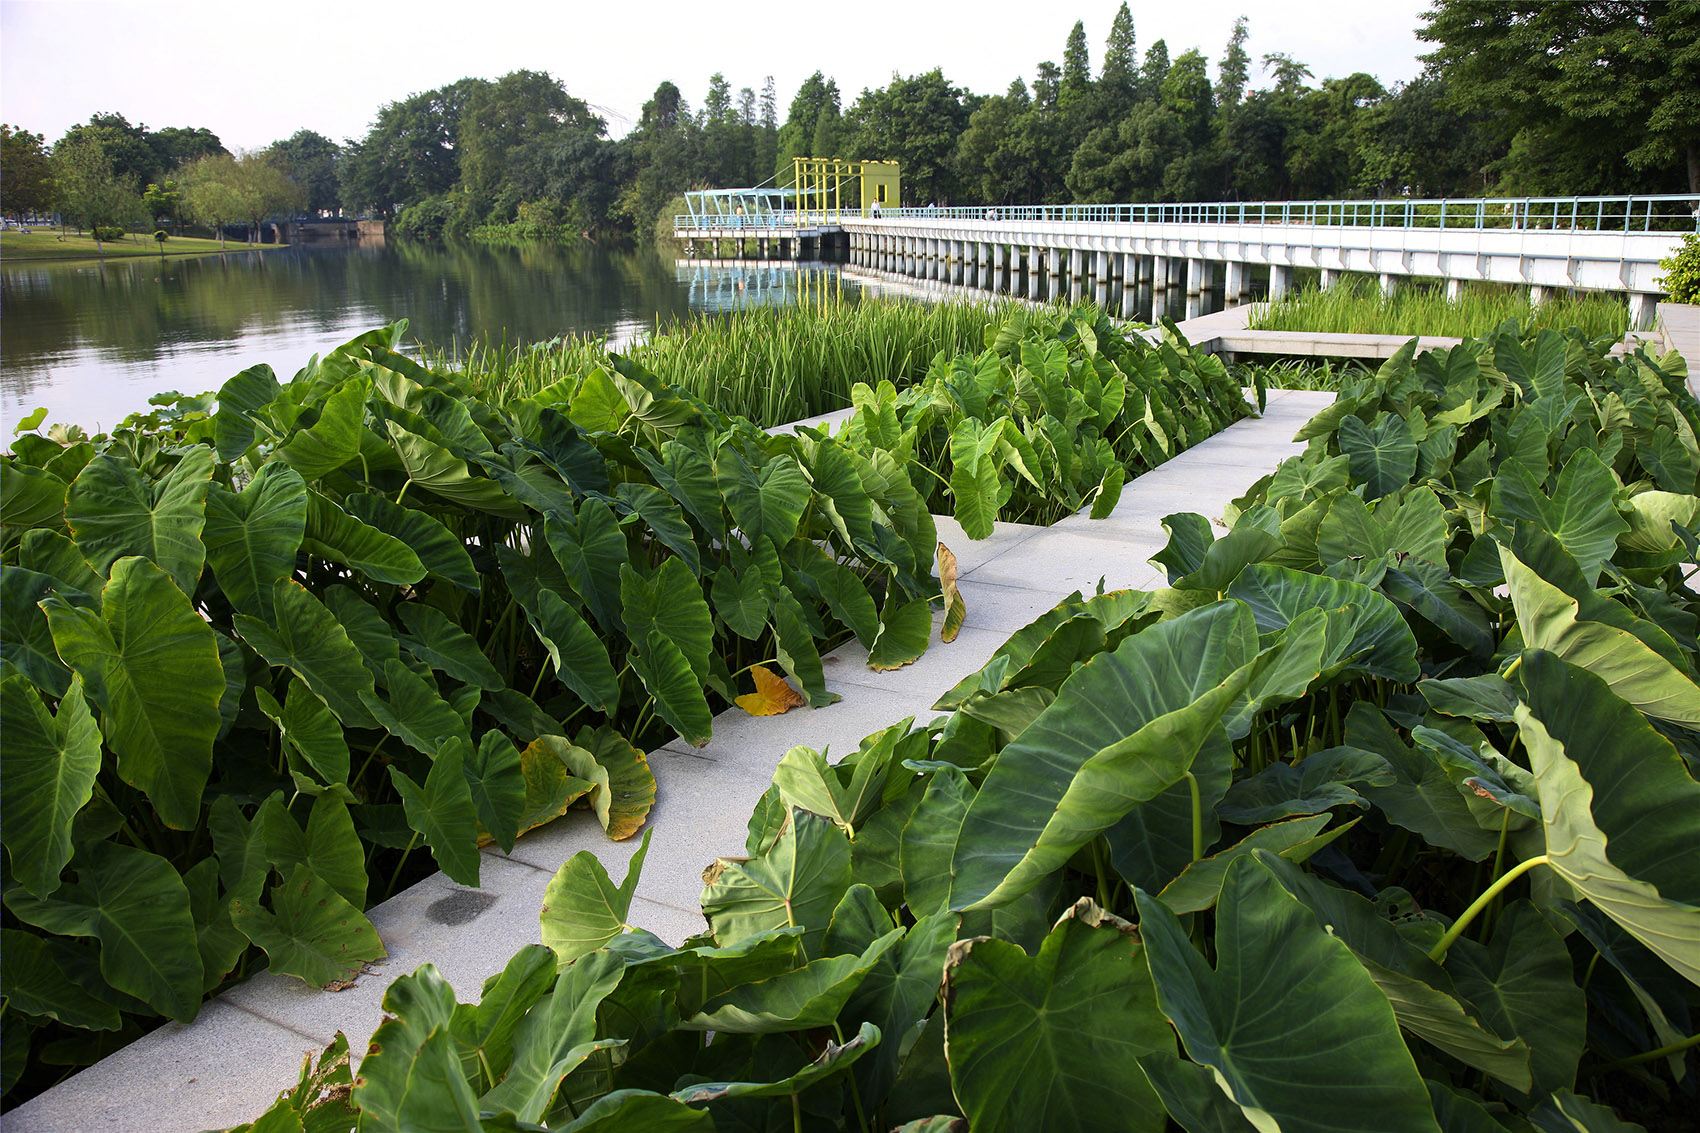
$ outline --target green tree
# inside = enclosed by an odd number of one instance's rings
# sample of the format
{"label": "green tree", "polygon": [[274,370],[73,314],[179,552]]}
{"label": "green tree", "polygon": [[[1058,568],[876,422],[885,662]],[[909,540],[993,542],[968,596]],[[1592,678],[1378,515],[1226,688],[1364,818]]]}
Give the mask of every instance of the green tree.
{"label": "green tree", "polygon": [[288,138],[272,143],[265,152],[269,159],[303,190],[306,210],[316,213],[336,211],[340,204],[340,162],[343,156],[342,148],[330,139],[311,130],[301,129]]}
{"label": "green tree", "polygon": [[343,204],[355,211],[372,210],[387,218],[400,207],[448,192],[460,178],[457,144],[462,112],[472,92],[489,84],[484,79],[463,79],[455,83],[382,106],[365,138],[349,148],[342,175]]}
{"label": "green tree", "polygon": [[239,217],[248,223],[248,243],[259,244],[261,226],[264,221],[297,212],[304,206],[305,191],[262,151],[240,154],[234,161],[234,188]]}
{"label": "green tree", "polygon": [[71,126],[55,145],[55,151],[68,143],[89,143],[98,147],[106,157],[114,176],[134,186],[157,180],[169,167],[167,160],[152,143],[146,126],[132,124],[120,113],[107,112],[92,115],[87,123]]}
{"label": "green tree", "polygon": [[133,182],[116,174],[110,157],[97,138],[83,135],[56,144],[52,157],[54,202],[64,217],[93,230],[98,253],[101,249],[100,228],[127,226],[142,216],[142,206]]}
{"label": "green tree", "polygon": [[940,69],[909,77],[895,76],[889,85],[876,91],[865,90],[844,117],[851,136],[847,148],[863,159],[898,161],[901,165],[905,197],[918,202],[950,201],[958,193],[959,185],[954,159],[958,140],[968,125],[973,107],[964,99],[964,91],[948,82]]}
{"label": "green tree", "polygon": [[[1555,5],[1521,0],[1435,0],[1417,34],[1438,47],[1425,58],[1446,82],[1448,98],[1463,110],[1492,112],[1507,139],[1521,135],[1525,154],[1570,154],[1558,175],[1575,178],[1563,192],[1617,192],[1626,188],[1612,155],[1642,175],[1639,188],[1685,188],[1700,193],[1700,0],[1596,0]],[[1560,186],[1519,183],[1517,170],[1507,170],[1513,188],[1556,189]]]}
{"label": "green tree", "polygon": [[765,182],[774,172],[778,151],[777,97],[773,78],[770,74],[765,80],[760,98],[758,127],[751,179],[758,184]]}
{"label": "green tree", "polygon": [[162,182],[148,184],[142,195],[142,202],[149,216],[156,221],[164,218],[176,226],[182,203],[182,194],[177,181],[168,179]]}
{"label": "green tree", "polygon": [[1227,107],[1237,105],[1243,97],[1249,75],[1250,58],[1244,46],[1249,35],[1246,17],[1242,15],[1236,19],[1229,41],[1218,67],[1218,79],[1215,90],[1217,107]]}
{"label": "green tree", "polygon": [[183,213],[196,223],[212,227],[223,249],[225,241],[225,226],[240,217],[243,206],[236,187],[238,176],[235,169],[236,159],[228,154],[203,157],[183,169],[181,180]]}
{"label": "green tree", "polygon": [[791,102],[787,119],[777,132],[775,175],[781,184],[789,184],[792,180],[794,158],[816,156],[814,145],[820,116],[830,113],[834,117],[840,116],[841,95],[835,82],[816,70],[801,86]]}
{"label": "green tree", "polygon": [[205,156],[212,156],[228,152],[216,134],[204,127],[168,127],[147,134],[148,143],[161,160],[164,170],[171,171]]}
{"label": "green tree", "polygon": [[0,209],[21,220],[25,215],[46,209],[52,201],[52,166],[44,145],[44,136],[10,125],[0,125]]}
{"label": "green tree", "polygon": [[1104,61],[1098,84],[1101,107],[1100,112],[1107,120],[1118,121],[1138,100],[1138,69],[1134,23],[1128,4],[1123,0],[1114,18],[1106,41]]}
{"label": "green tree", "polygon": [[1033,102],[1036,109],[1042,111],[1052,111],[1057,108],[1061,81],[1061,71],[1054,62],[1047,60],[1037,64],[1033,92]]}
{"label": "green tree", "polygon": [[1170,66],[1170,57],[1166,42],[1162,39],[1157,39],[1147,51],[1140,72],[1140,92],[1143,99],[1157,99],[1161,97],[1161,88]]}
{"label": "green tree", "polygon": [[1069,33],[1064,49],[1061,82],[1058,95],[1059,105],[1067,110],[1087,98],[1091,90],[1091,75],[1088,46],[1083,21],[1077,21]]}

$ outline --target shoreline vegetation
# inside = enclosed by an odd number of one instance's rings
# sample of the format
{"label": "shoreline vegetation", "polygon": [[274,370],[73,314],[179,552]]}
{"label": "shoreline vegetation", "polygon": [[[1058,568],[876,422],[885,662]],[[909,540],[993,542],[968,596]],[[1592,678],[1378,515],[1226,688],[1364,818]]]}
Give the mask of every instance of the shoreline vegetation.
{"label": "shoreline vegetation", "polygon": [[1510,318],[1534,329],[1578,327],[1587,338],[1622,337],[1628,330],[1627,308],[1623,297],[1584,293],[1556,295],[1536,305],[1527,290],[1491,285],[1469,285],[1458,302],[1449,301],[1440,287],[1424,283],[1399,287],[1391,299],[1383,297],[1371,279],[1349,276],[1327,292],[1308,285],[1269,305],[1251,320],[1251,330],[1468,337],[1484,335]]}
{"label": "shoreline vegetation", "polygon": [[146,233],[127,234],[122,240],[102,240],[98,251],[92,236],[87,234],[59,233],[55,230],[37,229],[27,232],[9,231],[0,236],[0,264],[26,263],[79,263],[111,258],[169,258],[237,252],[241,253],[274,250],[291,246],[286,244],[250,244],[226,240],[222,247],[217,239],[171,236],[162,245]]}

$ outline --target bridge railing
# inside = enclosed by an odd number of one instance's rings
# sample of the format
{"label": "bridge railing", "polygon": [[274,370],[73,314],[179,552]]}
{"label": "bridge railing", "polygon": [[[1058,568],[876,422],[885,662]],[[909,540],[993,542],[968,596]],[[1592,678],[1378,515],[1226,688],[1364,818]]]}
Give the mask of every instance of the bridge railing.
{"label": "bridge railing", "polygon": [[[1700,231],[1700,194],[1657,195],[1359,200],[942,207],[884,208],[879,218],[1063,223],[1256,224],[1481,230],[1560,230],[1642,232]],[[838,210],[826,214],[782,211],[749,216],[675,216],[677,232],[748,229],[754,231],[840,223],[842,219],[874,219],[872,211]]]}

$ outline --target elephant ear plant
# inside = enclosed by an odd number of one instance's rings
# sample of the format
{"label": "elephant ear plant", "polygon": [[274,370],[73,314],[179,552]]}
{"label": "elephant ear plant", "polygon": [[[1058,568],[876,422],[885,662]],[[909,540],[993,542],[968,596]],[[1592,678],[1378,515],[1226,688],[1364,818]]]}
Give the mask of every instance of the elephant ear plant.
{"label": "elephant ear plant", "polygon": [[620,885],[586,852],[560,868],[539,924],[543,938],[462,1002],[429,964],[392,985],[372,1051],[353,1077],[339,1042],[251,1128],[475,1129],[1218,1130],[1682,1129],[1700,1098],[1700,784],[1694,571],[1700,412],[1675,358],[1611,357],[1603,344],[1511,325],[1448,350],[1399,354],[1302,430],[1310,448],[1252,487],[1217,530],[1201,516],[1168,516],[1167,588],[1074,596],[1017,633],[942,699],[931,723],[897,722],[834,764],[805,746],[787,752],[749,822],[746,856],[710,863],[700,901],[709,930],[673,948],[628,921],[640,854]]}
{"label": "elephant ear plant", "polygon": [[[461,884],[477,885],[481,851],[581,808],[617,840],[640,832],[658,789],[643,752],[674,738],[707,743],[716,711],[748,696],[761,706],[830,704],[821,652],[854,636],[877,669],[910,664],[929,646],[934,602],[947,607],[948,640],[965,611],[927,504],[935,475],[900,436],[888,447],[860,432],[771,435],[618,358],[520,397],[489,398],[461,376],[425,368],[402,352],[400,324],[366,333],[281,382],[265,365],[241,371],[212,396],[162,395],[108,436],[26,419],[5,458],[0,513],[0,669],[4,698],[4,1066],[8,1105],[130,1040],[159,1019],[192,1020],[207,995],[261,966],[321,986],[341,986],[386,952],[364,910],[436,867]],[[1029,382],[1057,421],[1109,425],[1143,374],[1118,368],[1121,349],[1077,319],[1006,327],[995,362],[1000,390]],[[1167,379],[1200,391],[1186,406],[1164,409],[1196,438],[1244,412],[1238,395],[1190,371]],[[1055,434],[1045,459],[1085,468],[1109,441]],[[1111,481],[1056,480],[1068,500]],[[974,466],[983,511],[1002,490]]]}

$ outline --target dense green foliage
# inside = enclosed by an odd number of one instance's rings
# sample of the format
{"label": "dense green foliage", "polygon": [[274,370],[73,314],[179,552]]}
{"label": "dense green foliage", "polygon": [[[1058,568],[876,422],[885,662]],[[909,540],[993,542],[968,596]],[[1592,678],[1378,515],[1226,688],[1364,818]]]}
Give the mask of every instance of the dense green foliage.
{"label": "dense green foliage", "polygon": [[1695,685],[1697,596],[1684,585],[1700,508],[1700,407],[1686,390],[1680,359],[1607,358],[1604,343],[1511,325],[1448,351],[1398,355],[1303,428],[1311,447],[1251,488],[1219,534],[1202,515],[1167,516],[1169,589],[1075,596],[1018,633],[938,703],[951,714],[917,729],[907,720],[870,736],[835,766],[807,746],[787,751],[748,825],[748,857],[714,862],[700,901],[710,929],[675,949],[627,921],[640,855],[620,886],[585,852],[557,871],[540,924],[544,946],[526,947],[463,1004],[430,964],[395,982],[357,1081],[340,1039],[265,1120],[327,1130],[408,1128],[429,1113],[438,1129],[1165,1130],[1610,1130],[1682,1128],[1695,1103],[1700,982],[1700,686]]}
{"label": "dense green foliage", "polygon": [[1666,271],[1661,281],[1672,302],[1691,304],[1700,303],[1700,234],[1690,234],[1685,236],[1678,250],[1659,264]]}
{"label": "dense green foliage", "polygon": [[[836,439],[814,431],[771,435],[620,358],[497,403],[480,399],[465,378],[425,368],[397,351],[401,325],[363,335],[280,383],[265,365],[236,374],[214,397],[167,394],[108,436],[26,418],[5,464],[0,507],[0,662],[5,814],[6,1091],[41,1089],[56,1066],[80,1066],[135,1036],[150,1018],[193,1019],[205,994],[260,965],[323,986],[346,980],[385,951],[362,910],[430,868],[420,847],[456,882],[478,884],[481,843],[511,847],[518,834],[586,804],[613,839],[641,828],[656,790],[643,753],[675,737],[707,743],[715,713],[752,684],[751,665],[774,664],[813,706],[829,703],[820,653],[853,635],[878,669],[901,668],[928,648],[935,601],[961,614],[927,504],[937,474],[917,462],[917,415],[896,426],[887,385],[862,421]],[[1021,519],[1087,492],[1112,499],[1121,470],[1088,428],[1077,441],[1061,423],[1141,413],[1153,388],[1171,451],[1245,411],[1238,389],[1170,348],[1114,345],[1105,326],[1061,314],[992,328],[990,356],[934,362],[931,419],[948,432],[988,436],[951,471],[958,513]],[[1019,453],[1034,490],[1012,493],[1002,444]],[[1012,422],[1007,389],[1040,399]]]}
{"label": "dense green foliage", "polygon": [[1312,286],[1299,289],[1272,303],[1252,318],[1253,330],[1463,337],[1478,336],[1512,318],[1535,328],[1578,328],[1587,338],[1623,337],[1628,325],[1627,306],[1621,296],[1592,293],[1556,294],[1536,307],[1526,291],[1490,284],[1467,286],[1458,301],[1448,301],[1440,285],[1401,285],[1389,300],[1368,277],[1348,277],[1326,292]]}

